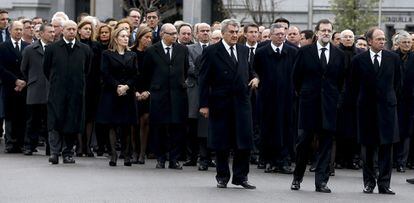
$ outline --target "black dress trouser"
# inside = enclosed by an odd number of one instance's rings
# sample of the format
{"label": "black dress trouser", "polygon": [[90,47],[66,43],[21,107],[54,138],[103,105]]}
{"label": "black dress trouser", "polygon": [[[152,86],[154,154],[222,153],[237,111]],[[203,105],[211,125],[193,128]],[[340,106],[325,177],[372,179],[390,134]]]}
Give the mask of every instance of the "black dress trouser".
{"label": "black dress trouser", "polygon": [[[390,187],[391,174],[392,170],[392,144],[385,144],[383,145],[361,145],[361,152],[363,164],[363,178],[364,186],[368,186],[375,187],[376,184],[378,184],[378,187]],[[378,165],[379,175],[377,179],[376,175],[376,171],[374,167],[374,160],[376,159],[376,155],[378,159]]]}

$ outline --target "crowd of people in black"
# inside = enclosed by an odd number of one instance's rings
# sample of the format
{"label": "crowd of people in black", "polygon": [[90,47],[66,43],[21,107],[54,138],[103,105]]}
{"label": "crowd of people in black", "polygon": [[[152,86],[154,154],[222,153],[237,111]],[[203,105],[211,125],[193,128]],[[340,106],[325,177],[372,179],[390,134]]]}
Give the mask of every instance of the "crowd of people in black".
{"label": "crowd of people in black", "polygon": [[[40,144],[45,143],[50,164],[58,164],[61,156],[64,164],[74,164],[74,155],[90,157],[109,155],[109,166],[116,166],[118,158],[122,157],[124,166],[144,164],[147,157],[156,157],[156,168],[163,169],[167,161],[170,169],[182,169],[181,161],[185,161],[184,166],[198,166],[198,170],[205,171],[210,167],[216,167],[217,188],[226,188],[229,181],[248,189],[256,189],[247,179],[251,163],[268,173],[293,174],[291,190],[299,190],[307,165],[311,165],[309,170],[315,173],[315,188],[316,192],[331,193],[327,184],[336,169],[346,168],[363,171],[363,193],[372,193],[376,185],[380,194],[396,194],[389,188],[393,166],[399,172],[414,168],[414,150],[410,150],[414,125],[414,34],[401,30],[392,39],[392,48],[387,50],[385,33],[378,27],[368,28],[364,35],[356,36],[350,29],[335,32],[332,22],[326,19],[319,20],[314,30],[301,30],[284,18],[278,18],[268,27],[251,23],[240,25],[235,19],[226,19],[221,22],[189,24],[182,21],[161,24],[159,11],[152,7],[144,13],[133,7],[126,18],[118,20],[111,18],[102,21],[83,12],[75,22],[62,12],[57,12],[50,21],[37,17],[32,18],[20,17],[10,21],[7,10],[0,10],[0,89],[1,95],[0,116],[4,125],[5,153],[20,153],[32,155]],[[233,161],[231,174],[228,162],[231,156]],[[414,183],[414,179],[406,179],[410,183]]]}

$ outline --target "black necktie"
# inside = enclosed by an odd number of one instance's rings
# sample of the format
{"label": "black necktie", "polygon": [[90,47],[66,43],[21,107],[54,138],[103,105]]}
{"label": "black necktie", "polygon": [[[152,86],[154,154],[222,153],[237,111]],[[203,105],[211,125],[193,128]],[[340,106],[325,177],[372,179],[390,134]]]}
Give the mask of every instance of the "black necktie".
{"label": "black necktie", "polygon": [[254,53],[253,50],[254,52],[254,47],[250,47],[249,50],[250,48],[249,57],[249,62],[252,62],[254,57]]}
{"label": "black necktie", "polygon": [[166,53],[167,58],[170,62],[171,59],[170,54],[170,50],[171,48],[170,47],[166,47],[167,52]]}
{"label": "black necktie", "polygon": [[231,57],[234,64],[235,66],[237,63],[237,59],[236,58],[233,50],[234,48],[232,45],[230,48],[231,53]]}
{"label": "black necktie", "polygon": [[276,48],[276,53],[278,57],[280,54],[280,49],[278,48]]}
{"label": "black necktie", "polygon": [[15,50],[18,52],[20,52],[19,45],[17,41],[15,43]]}
{"label": "black necktie", "polygon": [[207,45],[205,44],[202,45],[202,50],[204,50]]}
{"label": "black necktie", "polygon": [[323,70],[324,70],[326,69],[327,61],[326,57],[325,52],[327,49],[328,48],[321,48],[321,52],[322,50],[320,57],[321,65]]}
{"label": "black necktie", "polygon": [[375,72],[378,72],[380,67],[378,59],[377,59],[379,55],[377,54],[375,54],[374,57],[374,65],[373,63]]}

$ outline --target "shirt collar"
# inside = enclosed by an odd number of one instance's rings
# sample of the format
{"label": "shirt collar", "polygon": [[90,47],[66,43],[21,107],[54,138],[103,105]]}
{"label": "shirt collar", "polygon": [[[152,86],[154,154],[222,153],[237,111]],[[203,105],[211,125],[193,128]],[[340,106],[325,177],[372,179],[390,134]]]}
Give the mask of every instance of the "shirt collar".
{"label": "shirt collar", "polygon": [[246,41],[246,44],[245,44],[248,48],[252,48],[256,49],[258,44],[257,41],[253,46],[249,45]]}
{"label": "shirt collar", "polygon": [[271,43],[270,43],[273,50],[274,51],[276,51],[276,48],[279,48],[279,53],[281,53],[283,48],[284,43],[283,43],[279,46],[274,45],[272,41]]}
{"label": "shirt collar", "polygon": [[41,39],[39,39],[41,45],[43,48],[48,44],[44,43]]}
{"label": "shirt collar", "polygon": [[374,58],[375,54],[378,54],[378,57],[381,57],[382,55],[382,50],[377,53],[376,53],[370,49],[369,48],[371,58]]}
{"label": "shirt collar", "polygon": [[[14,47],[15,44],[16,42],[16,40],[15,40],[12,38],[10,38]],[[20,45],[22,40],[20,39],[17,41],[19,45]]]}
{"label": "shirt collar", "polygon": [[316,41],[318,51],[322,49],[322,48],[326,48],[328,50],[325,50],[329,52],[330,48],[330,43],[328,43],[325,47],[320,44],[318,40],[317,43]]}
{"label": "shirt collar", "polygon": [[161,38],[161,42],[164,50],[165,49],[168,47],[170,47],[172,50],[172,45],[168,46],[166,45],[162,39]]}
{"label": "shirt collar", "polygon": [[202,47],[204,45],[209,46],[209,43],[208,42],[206,43],[199,42],[200,46]]}
{"label": "shirt collar", "polygon": [[68,41],[67,38],[66,40],[64,36],[63,39],[64,40],[66,44],[71,43],[72,43],[72,48],[75,44],[75,41],[77,40],[73,39],[72,41]]}
{"label": "shirt collar", "polygon": [[[222,42],[224,46],[226,49],[226,50],[230,50],[230,48],[231,46],[225,42],[225,41],[223,38]],[[233,45],[234,49],[235,51],[236,49],[236,45]]]}

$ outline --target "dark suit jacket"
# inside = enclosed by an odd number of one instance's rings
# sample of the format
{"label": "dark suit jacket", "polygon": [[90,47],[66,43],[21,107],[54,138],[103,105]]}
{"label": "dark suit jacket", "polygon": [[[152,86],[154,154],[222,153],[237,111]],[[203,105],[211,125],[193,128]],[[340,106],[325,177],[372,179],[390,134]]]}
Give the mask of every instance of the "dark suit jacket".
{"label": "dark suit jacket", "polygon": [[343,52],[331,44],[329,60],[325,70],[322,70],[316,43],[300,48],[295,62],[293,78],[294,86],[299,97],[299,111],[298,124],[299,129],[310,130],[324,130],[336,131],[337,110],[339,96],[342,91],[344,79],[344,56]]}
{"label": "dark suit jacket", "polygon": [[43,67],[43,61],[44,51],[40,41],[38,40],[31,45],[25,48],[23,52],[23,56],[21,66],[21,70],[25,79],[27,82],[27,91],[26,104],[47,104],[47,98],[49,86],[49,83],[44,74]]}
{"label": "dark suit jacket", "polygon": [[88,46],[78,41],[75,42],[71,51],[68,50],[66,42],[62,39],[48,46],[45,51],[43,68],[46,76],[49,80],[50,84],[48,99],[48,129],[59,131],[62,133],[82,133],[84,126],[84,99],[85,77],[89,70],[91,61],[91,52]]}
{"label": "dark suit jacket", "polygon": [[243,45],[236,45],[238,62],[235,66],[221,41],[213,45],[206,47],[202,56],[202,66],[199,77],[200,93],[200,108],[205,107],[209,107],[209,126],[208,147],[217,150],[226,150],[230,148],[243,149],[250,149],[252,146],[252,117],[250,99],[250,88],[247,83],[254,77],[253,72],[250,68],[248,61],[248,48]]}
{"label": "dark suit jacket", "polygon": [[397,92],[399,91],[401,83],[400,68],[400,60],[398,55],[389,51],[383,50],[382,55],[380,68],[378,72],[375,72],[369,50],[354,57],[352,61],[352,79],[351,88],[353,99],[357,106],[358,140],[361,144],[367,145],[374,144],[388,144],[397,142],[399,139],[397,111]]}
{"label": "dark suit jacket", "polygon": [[169,124],[174,123],[179,124],[183,124],[188,117],[187,94],[185,80],[187,76],[187,72],[189,67],[188,58],[188,50],[186,46],[175,43],[173,44],[171,62],[167,57],[160,41],[148,48],[145,55],[144,60],[143,77],[145,81],[146,90],[149,90],[151,94],[150,99],[150,121],[159,124]]}
{"label": "dark suit jacket", "polygon": [[260,118],[260,132],[263,145],[270,148],[276,148],[284,146],[290,138],[292,116],[293,92],[292,78],[293,68],[296,56],[297,50],[289,45],[284,44],[280,55],[277,56],[270,43],[265,46],[257,50],[254,59],[253,67],[260,80],[258,91],[258,106]]}
{"label": "dark suit jacket", "polygon": [[19,116],[12,112],[17,108],[25,108],[19,105],[21,100],[25,101],[26,91],[18,92],[17,93],[14,89],[15,86],[14,83],[16,79],[24,79],[22,72],[21,73],[20,68],[22,57],[22,51],[25,47],[29,45],[27,42],[21,41],[20,53],[15,50],[11,40],[6,41],[0,44],[0,64],[4,68],[3,72],[5,86],[4,87],[4,103],[5,117],[10,118],[13,116]]}

